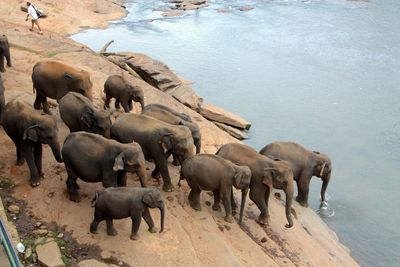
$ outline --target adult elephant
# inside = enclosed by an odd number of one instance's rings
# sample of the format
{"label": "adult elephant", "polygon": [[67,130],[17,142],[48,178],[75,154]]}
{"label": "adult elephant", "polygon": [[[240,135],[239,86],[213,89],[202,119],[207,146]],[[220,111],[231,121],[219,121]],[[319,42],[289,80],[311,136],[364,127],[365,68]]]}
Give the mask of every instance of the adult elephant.
{"label": "adult elephant", "polygon": [[66,184],[69,191],[70,201],[79,202],[80,198],[78,192],[79,187],[76,182],[78,177],[84,181],[92,183],[101,181],[104,187],[109,187],[126,186],[126,172],[130,172],[135,173],[139,176],[142,188],[147,186],[147,176],[146,172],[145,161],[142,150],[138,144],[134,142],[130,142],[130,144],[122,144],[114,140],[107,139],[99,135],[85,132],[76,132],[68,135],[64,143],[62,150],[62,154],[68,175]]}
{"label": "adult elephant", "polygon": [[261,224],[267,224],[269,219],[268,204],[270,193],[272,188],[280,189],[284,191],[286,195],[286,201],[285,212],[288,223],[284,227],[289,228],[293,226],[293,222],[291,214],[291,209],[293,194],[293,173],[286,162],[278,160],[272,160],[269,158],[260,154],[255,150],[247,145],[236,143],[229,143],[224,145],[218,150],[216,154],[231,161],[236,164],[250,167],[252,175],[250,185],[250,198],[257,206],[261,212],[257,222]]}
{"label": "adult elephant", "polygon": [[[157,105],[148,105],[142,110],[142,114],[150,116],[157,119],[173,125],[182,125],[188,127],[192,134],[193,139],[196,149],[196,154],[200,153],[201,145],[201,134],[198,124],[184,120],[182,117],[175,114],[166,108],[160,108],[160,105],[156,106]],[[177,161],[174,156],[174,162],[178,162]]]}
{"label": "adult elephant", "polygon": [[110,132],[111,124],[110,114],[107,112],[97,110],[92,103],[88,98],[78,93],[74,92],[68,92],[65,96],[61,98],[59,102],[59,106],[60,116],[71,132],[82,131],[94,133],[102,135],[107,138],[110,138]]}
{"label": "adult elephant", "polygon": [[152,173],[152,177],[157,178],[160,172],[163,179],[163,191],[172,191],[173,187],[168,169],[167,157],[167,151],[170,151],[177,156],[180,163],[185,159],[193,154],[194,145],[190,130],[184,126],[179,126],[171,125],[148,116],[130,113],[119,115],[111,128],[111,138],[112,138],[123,143],[128,143],[134,141],[139,143],[143,151],[146,160],[153,160],[155,164],[155,168]]}
{"label": "adult elephant", "polygon": [[274,142],[267,145],[259,151],[260,153],[271,158],[277,158],[288,162],[293,172],[295,181],[296,181],[298,189],[298,195],[296,199],[303,207],[308,207],[309,184],[312,176],[316,176],[321,178],[323,183],[322,184],[320,194],[322,202],[326,199],[325,193],[330,180],[332,168],[331,159],[326,155],[319,152],[309,150],[294,142]]}
{"label": "adult elephant", "polygon": [[143,110],[144,106],[144,94],[142,89],[136,86],[129,84],[122,76],[118,75],[109,76],[104,85],[105,101],[104,108],[109,108],[109,103],[111,98],[116,98],[115,104],[115,108],[119,109],[121,104],[125,112],[128,112],[132,110],[132,101],[139,102]]}
{"label": "adult elephant", "polygon": [[0,76],[0,123],[1,125],[1,120],[2,112],[4,108],[5,104],[4,90],[4,86],[3,81],[1,75]]}
{"label": "adult elephant", "polygon": [[225,209],[225,221],[232,223],[234,222],[232,214],[232,207],[236,206],[233,196],[232,187],[234,186],[238,189],[242,189],[242,195],[240,211],[239,224],[242,222],[244,208],[251,177],[251,172],[248,166],[239,166],[231,162],[216,155],[204,154],[199,154],[188,158],[182,164],[180,181],[185,178],[191,189],[188,197],[191,207],[196,210],[201,210],[200,199],[200,194],[202,190],[212,191],[214,196],[214,201],[213,210],[220,210],[220,201],[221,199]]}
{"label": "adult elephant", "polygon": [[39,109],[43,108],[44,112],[51,115],[47,101],[47,97],[58,100],[57,102],[70,91],[76,92],[81,94],[92,100],[92,83],[88,72],[74,68],[70,66],[57,61],[41,61],[34,65],[32,74],[33,88],[36,92],[36,98],[34,104],[35,109]]}
{"label": "adult elephant", "polygon": [[0,72],[4,72],[6,71],[4,66],[5,58],[7,61],[7,66],[10,67],[13,65],[11,63],[10,48],[7,36],[5,35],[0,35]]}
{"label": "adult elephant", "polygon": [[13,100],[5,106],[2,117],[2,124],[5,131],[15,144],[16,145],[17,165],[22,165],[26,159],[30,172],[30,182],[33,187],[40,185],[40,179],[43,175],[42,170],[42,144],[48,144],[51,148],[57,162],[62,162],[60,151],[60,145],[58,139],[57,121],[55,117],[50,115],[46,115],[33,109],[29,104],[18,100]]}

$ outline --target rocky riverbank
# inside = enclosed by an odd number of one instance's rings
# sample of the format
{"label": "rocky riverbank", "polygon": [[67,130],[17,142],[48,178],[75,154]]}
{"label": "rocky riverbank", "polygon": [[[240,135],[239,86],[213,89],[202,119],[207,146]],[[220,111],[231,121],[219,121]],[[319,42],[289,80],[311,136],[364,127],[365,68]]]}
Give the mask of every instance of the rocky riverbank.
{"label": "rocky riverbank", "polygon": [[[223,221],[223,213],[213,211],[209,204],[213,201],[207,193],[202,194],[203,212],[196,212],[187,205],[186,198],[189,189],[184,182],[182,188],[170,193],[163,193],[167,208],[165,233],[149,234],[144,223],[139,231],[141,239],[133,242],[129,238],[131,221],[127,219],[114,222],[120,233],[116,236],[106,236],[104,224],[100,224],[98,235],[89,234],[89,226],[94,212],[89,203],[95,191],[102,188],[100,184],[89,184],[80,182],[82,199],[80,203],[70,202],[67,197],[65,182],[67,176],[63,164],[56,163],[49,148],[45,147],[43,155],[43,170],[46,177],[38,188],[31,188],[28,181],[29,172],[26,164],[20,167],[15,166],[15,146],[0,127],[0,173],[10,181],[11,191],[2,190],[3,202],[7,210],[12,204],[20,207],[19,213],[9,212],[9,217],[17,224],[21,240],[30,249],[48,245],[61,251],[60,257],[71,265],[90,266],[101,266],[100,263],[81,262],[85,259],[95,259],[107,265],[111,262],[125,266],[315,266],[357,266],[356,262],[352,259],[347,248],[340,244],[336,236],[311,209],[293,204],[294,227],[286,230],[283,201],[279,196],[270,198],[271,224],[264,228],[253,221],[259,210],[248,200],[243,227]],[[165,92],[141,76],[136,77],[105,57],[65,36],[86,27],[106,27],[106,21],[123,16],[126,11],[116,0],[59,1],[55,2],[47,0],[38,1],[37,5],[48,12],[48,17],[40,21],[44,31],[43,36],[28,31],[29,24],[24,22],[25,14],[19,9],[23,2],[10,0],[0,6],[0,34],[6,34],[12,46],[13,67],[3,74],[6,100],[18,98],[33,102],[31,75],[32,67],[38,60],[55,59],[88,71],[94,86],[94,103],[102,108],[103,83],[110,74],[119,74],[143,89],[147,103],[161,103],[191,115],[200,127],[203,139],[203,153],[213,153],[224,143],[238,141],[204,117],[205,113],[183,104],[172,94]],[[53,107],[52,112],[58,116],[61,143],[68,134],[68,130],[59,118],[57,109]],[[179,168],[170,165],[173,183],[177,185]],[[139,186],[136,176],[131,175],[128,180],[129,186]],[[158,212],[151,213],[155,221],[159,220]],[[149,173],[153,167],[153,163],[148,163]],[[157,181],[152,181],[152,185],[160,187]],[[27,258],[27,262],[35,260],[32,256]],[[34,255],[41,253],[39,248]],[[45,259],[35,259],[40,262]]]}

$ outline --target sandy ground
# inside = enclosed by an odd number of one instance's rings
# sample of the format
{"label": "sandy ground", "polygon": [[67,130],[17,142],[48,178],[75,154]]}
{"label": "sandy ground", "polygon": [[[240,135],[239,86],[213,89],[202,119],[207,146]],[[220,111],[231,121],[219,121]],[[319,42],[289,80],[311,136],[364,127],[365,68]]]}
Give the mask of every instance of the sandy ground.
{"label": "sandy ground", "polygon": [[[15,146],[0,127],[0,163],[6,166],[1,170],[10,175],[15,182],[14,197],[26,200],[30,211],[44,222],[54,222],[70,231],[79,243],[100,246],[103,258],[115,257],[132,266],[330,266],[356,266],[357,264],[351,257],[348,249],[341,244],[335,234],[311,209],[302,207],[295,203],[293,207],[297,215],[292,229],[285,229],[284,202],[273,197],[270,200],[271,224],[267,227],[259,226],[254,220],[259,213],[255,205],[248,200],[243,224],[240,228],[237,223],[229,224],[223,221],[223,213],[214,211],[205,203],[213,201],[206,191],[202,193],[202,212],[196,212],[188,205],[186,200],[189,189],[185,182],[181,189],[176,188],[173,193],[163,193],[167,208],[165,229],[164,233],[149,234],[146,225],[143,221],[140,230],[141,239],[133,242],[129,239],[131,223],[129,219],[116,221],[115,226],[119,233],[114,237],[106,235],[105,223],[100,224],[98,235],[89,234],[89,225],[93,217],[93,210],[90,206],[90,201],[95,191],[101,189],[101,184],[90,184],[79,181],[82,200],[79,204],[68,200],[65,182],[67,178],[64,165],[56,162],[48,146],[44,147],[43,166],[46,177],[38,188],[31,188],[29,184],[29,171],[26,164],[20,167],[16,166]],[[11,50],[13,65],[4,75],[7,101],[14,98],[24,99],[32,104],[34,99],[30,74],[33,66],[39,60],[53,58],[86,70],[90,73],[94,86],[95,104],[101,108],[102,86],[108,75],[121,74],[128,78],[128,74],[87,48],[68,39],[63,35],[75,32],[84,26],[95,27],[105,26],[107,20],[122,16],[125,11],[111,2],[87,0],[55,1],[44,0],[37,2],[39,6],[49,12],[50,17],[41,21],[45,32],[43,36],[28,31],[29,24],[24,21],[26,15],[18,9],[25,1],[7,0],[0,5],[0,33],[6,34],[13,46]],[[199,115],[141,80],[129,77],[131,81],[141,86],[145,93],[147,103],[161,103],[185,112],[189,113],[200,126],[203,138],[204,152],[213,153],[221,145],[235,140]],[[57,109],[53,107],[52,112],[58,116],[61,143],[65,138],[69,131],[59,118]],[[174,185],[178,182],[178,168],[170,165]],[[136,175],[129,175],[129,186],[139,186]],[[153,210],[151,216],[159,227],[159,210]],[[152,180],[153,185],[160,187],[157,181]],[[85,19],[79,21],[75,18],[79,16]],[[149,162],[149,174],[153,167]],[[98,12],[100,5],[104,14]]]}

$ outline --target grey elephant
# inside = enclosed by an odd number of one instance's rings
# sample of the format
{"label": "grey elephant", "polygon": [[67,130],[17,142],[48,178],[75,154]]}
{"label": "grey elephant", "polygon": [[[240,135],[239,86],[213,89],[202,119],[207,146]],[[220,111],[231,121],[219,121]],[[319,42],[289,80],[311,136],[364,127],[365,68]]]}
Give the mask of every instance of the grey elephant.
{"label": "grey elephant", "polygon": [[77,181],[77,177],[86,182],[102,182],[104,187],[113,187],[126,186],[126,172],[136,173],[139,176],[142,188],[147,186],[147,178],[144,155],[138,143],[122,144],[114,140],[107,139],[97,134],[82,132],[76,132],[68,135],[65,141],[61,152],[63,157],[65,166],[68,174],[68,178],[66,183],[69,193],[70,200],[76,202],[80,202],[80,197],[78,191],[79,187]]}
{"label": "grey elephant", "polygon": [[39,109],[43,108],[44,112],[51,115],[47,101],[47,97],[58,100],[57,102],[70,91],[76,92],[81,94],[92,100],[92,83],[88,72],[81,70],[75,68],[57,61],[41,61],[34,65],[32,74],[33,88],[34,92],[36,88],[36,98],[34,104],[35,109]]}
{"label": "grey elephant", "polygon": [[121,104],[125,112],[128,112],[132,110],[132,101],[139,102],[143,110],[144,106],[144,94],[142,89],[136,86],[129,84],[122,76],[118,75],[109,76],[104,85],[105,101],[104,108],[109,108],[110,98],[116,98],[115,104],[115,108],[119,109]]}
{"label": "grey elephant", "polygon": [[3,111],[5,104],[4,89],[5,91],[3,81],[1,75],[0,76],[0,125],[1,123],[2,111]]}
{"label": "grey elephant", "polygon": [[74,92],[70,92],[60,99],[59,104],[60,117],[68,127],[70,130],[70,132],[82,131],[94,133],[99,134],[107,138],[110,138],[111,121],[109,112],[100,111],[96,110],[96,109],[90,100],[84,96],[78,93]]}
{"label": "grey elephant", "polygon": [[10,48],[7,36],[5,35],[0,35],[0,72],[5,72],[6,70],[4,66],[5,58],[7,62],[7,66],[10,67],[13,65],[11,63]]}
{"label": "grey elephant", "polygon": [[286,199],[285,212],[288,223],[284,227],[289,228],[293,226],[293,222],[291,214],[291,209],[293,194],[293,173],[286,161],[274,160],[260,154],[255,150],[247,145],[236,143],[230,143],[224,145],[218,150],[216,154],[237,164],[247,166],[250,168],[252,175],[250,185],[250,198],[257,206],[261,212],[257,220],[258,223],[263,224],[267,224],[269,220],[268,204],[270,193],[273,188],[280,189],[284,191],[286,195]]}
{"label": "grey elephant", "polygon": [[160,172],[164,182],[163,187],[163,191],[172,191],[173,187],[168,169],[167,155],[166,151],[170,151],[176,155],[180,163],[182,163],[184,159],[194,154],[194,148],[193,139],[190,130],[184,126],[177,126],[168,124],[148,116],[130,113],[126,113],[120,115],[111,127],[111,138],[123,143],[128,143],[134,141],[139,143],[143,151],[145,157],[148,161],[153,160],[155,164],[155,168],[152,173],[152,177],[157,178]]}
{"label": "grey elephant", "polygon": [[[188,127],[192,134],[192,135],[196,149],[196,154],[200,153],[201,145],[201,134],[198,124],[182,119],[182,117],[177,115],[174,113],[170,112],[170,110],[164,106],[151,104],[146,106],[142,111],[142,114],[150,116],[157,119],[173,125],[182,125]],[[177,160],[175,156],[173,164],[177,166]]]}
{"label": "grey elephant", "polygon": [[163,232],[164,227],[165,207],[160,191],[156,188],[139,188],[123,187],[115,188],[111,187],[95,194],[92,204],[95,208],[94,219],[90,226],[90,232],[96,234],[98,225],[101,221],[106,220],[108,235],[116,235],[117,233],[113,225],[113,219],[121,219],[130,217],[132,221],[132,229],[130,238],[133,240],[139,239],[138,231],[141,223],[141,217],[145,220],[149,228],[149,232],[153,233],[157,232],[149,211],[149,208],[159,208],[161,216],[161,226],[160,233]]}
{"label": "grey elephant", "polygon": [[29,104],[18,100],[13,100],[6,104],[3,111],[2,118],[2,124],[5,131],[15,144],[16,145],[17,165],[22,165],[26,159],[30,172],[30,184],[34,187],[40,185],[40,179],[43,175],[42,170],[42,144],[48,144],[51,148],[54,156],[57,162],[62,162],[60,151],[60,145],[58,139],[58,134],[57,121],[55,117],[50,115],[46,115],[33,109]]}
{"label": "grey elephant", "polygon": [[225,209],[225,221],[233,223],[232,208],[236,206],[233,199],[232,185],[242,190],[242,197],[241,202],[239,224],[242,222],[244,208],[251,177],[251,170],[246,166],[239,166],[216,155],[202,154],[198,154],[186,159],[183,163],[181,169],[181,176],[180,180],[186,179],[191,189],[188,198],[191,207],[196,210],[201,210],[200,199],[200,194],[202,190],[212,191],[214,196],[214,201],[213,210],[220,210],[220,201],[221,199]]}
{"label": "grey elephant", "polygon": [[274,142],[267,145],[259,151],[260,153],[271,158],[276,158],[287,161],[293,172],[295,181],[296,181],[298,189],[298,195],[296,199],[303,207],[308,207],[309,184],[312,176],[316,176],[321,178],[323,183],[321,187],[320,196],[322,201],[326,200],[325,193],[330,180],[332,168],[331,158],[325,154],[318,152],[309,150],[296,143],[290,142]]}

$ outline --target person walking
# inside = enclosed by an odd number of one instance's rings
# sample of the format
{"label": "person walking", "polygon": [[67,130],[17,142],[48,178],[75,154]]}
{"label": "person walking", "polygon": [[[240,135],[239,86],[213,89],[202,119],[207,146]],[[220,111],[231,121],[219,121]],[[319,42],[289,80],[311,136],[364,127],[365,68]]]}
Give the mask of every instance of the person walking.
{"label": "person walking", "polygon": [[33,31],[34,29],[34,24],[35,26],[35,23],[39,30],[39,34],[42,35],[43,33],[40,26],[38,21],[39,17],[37,10],[37,9],[32,3],[28,2],[27,3],[28,8],[27,13],[28,13],[25,21],[28,21],[28,17],[31,16],[32,27],[28,30]]}

